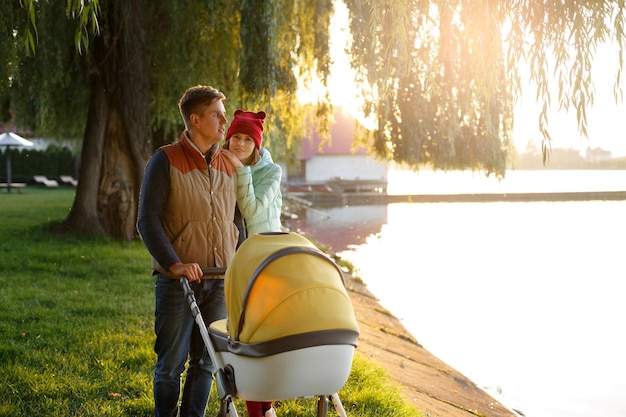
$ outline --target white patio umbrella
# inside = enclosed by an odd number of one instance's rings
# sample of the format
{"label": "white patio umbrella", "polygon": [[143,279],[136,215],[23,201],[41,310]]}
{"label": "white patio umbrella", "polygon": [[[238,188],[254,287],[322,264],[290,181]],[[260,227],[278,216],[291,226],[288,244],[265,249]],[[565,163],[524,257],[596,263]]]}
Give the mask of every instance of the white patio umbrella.
{"label": "white patio umbrella", "polygon": [[11,160],[10,162],[11,147],[32,147],[34,143],[14,133],[10,132],[6,132],[0,135],[0,146],[6,146],[6,160],[7,182],[7,192],[10,193],[11,191]]}

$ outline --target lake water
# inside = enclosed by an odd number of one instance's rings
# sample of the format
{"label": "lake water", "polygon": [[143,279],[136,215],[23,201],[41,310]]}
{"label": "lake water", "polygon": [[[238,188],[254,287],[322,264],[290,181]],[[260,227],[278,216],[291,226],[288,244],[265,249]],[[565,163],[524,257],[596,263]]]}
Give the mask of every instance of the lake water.
{"label": "lake water", "polygon": [[[467,376],[508,407],[522,412],[528,417],[626,417],[626,336],[624,332],[626,317],[626,201],[589,201],[585,202],[475,203],[408,203],[309,210],[303,214],[298,226],[349,260],[359,269],[359,274],[384,307],[395,315],[426,349]],[[389,176],[389,193],[539,192],[562,191],[623,191],[626,187],[626,171],[512,171],[502,182],[467,173],[412,173],[392,171]]]}

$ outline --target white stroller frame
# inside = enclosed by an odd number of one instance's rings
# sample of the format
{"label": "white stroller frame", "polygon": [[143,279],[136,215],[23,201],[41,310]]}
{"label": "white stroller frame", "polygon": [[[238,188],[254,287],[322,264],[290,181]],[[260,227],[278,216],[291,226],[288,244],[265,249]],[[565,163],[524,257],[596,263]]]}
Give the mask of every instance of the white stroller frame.
{"label": "white stroller frame", "polygon": [[[249,401],[273,401],[292,398],[317,397],[317,417],[326,417],[330,399],[339,417],[348,417],[337,393],[349,376],[359,331],[343,329],[320,331],[283,337],[279,339],[255,344],[247,344],[239,341],[238,336],[243,324],[244,314],[241,314],[236,338],[231,338],[226,329],[226,319],[214,322],[207,326],[202,317],[193,292],[186,278],[182,277],[180,282],[193,316],[215,369],[215,377],[220,406],[218,417],[239,417],[232,399],[239,397]],[[271,261],[294,254],[309,254],[327,261],[335,267],[345,287],[342,270],[325,254],[307,247],[286,247],[267,257],[256,269],[249,281],[244,297],[244,306],[256,278]],[[226,268],[203,268],[204,275],[223,275]],[[279,385],[268,384],[268,379],[270,375]]]}

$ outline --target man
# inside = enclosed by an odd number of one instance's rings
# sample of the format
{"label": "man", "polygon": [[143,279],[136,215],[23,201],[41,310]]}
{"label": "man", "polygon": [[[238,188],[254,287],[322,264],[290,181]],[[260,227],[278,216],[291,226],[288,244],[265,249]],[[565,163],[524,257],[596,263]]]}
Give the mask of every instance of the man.
{"label": "man", "polygon": [[185,130],[176,143],[159,148],[147,164],[140,197],[137,228],[152,258],[153,275],[157,275],[155,289],[155,323],[157,360],[154,377],[155,416],[177,416],[181,381],[187,358],[189,362],[180,408],[180,417],[204,416],[212,381],[213,367],[178,281],[183,275],[188,279],[194,292],[203,317],[207,323],[226,317],[223,276],[203,276],[202,267],[227,267],[234,254],[239,235],[238,229],[234,222],[236,201],[236,179],[223,170],[211,166],[211,160],[218,150],[218,143],[223,139],[227,120],[223,102],[225,95],[210,86],[196,86],[188,89],[179,100],[179,109],[185,125]]}

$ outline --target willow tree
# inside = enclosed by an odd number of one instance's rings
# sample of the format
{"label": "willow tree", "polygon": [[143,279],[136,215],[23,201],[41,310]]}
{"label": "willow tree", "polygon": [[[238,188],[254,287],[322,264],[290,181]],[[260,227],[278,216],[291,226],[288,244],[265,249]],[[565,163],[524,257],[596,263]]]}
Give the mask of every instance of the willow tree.
{"label": "willow tree", "polygon": [[22,0],[4,4],[0,11],[3,61],[0,68],[0,103],[3,122],[14,116],[14,123],[44,136],[75,137],[82,141],[78,187],[72,209],[62,226],[68,231],[86,235],[109,235],[117,239],[130,240],[136,236],[135,227],[139,191],[145,164],[157,145],[176,140],[182,128],[176,102],[187,87],[198,84],[209,84],[223,91],[228,96],[227,107],[231,112],[237,107],[262,107],[277,119],[272,130],[273,143],[282,145],[275,153],[284,156],[299,131],[301,116],[295,94],[297,75],[315,73],[324,80],[328,73],[328,25],[332,11],[331,0],[305,1],[208,1],[88,0],[46,1]]}
{"label": "willow tree", "polygon": [[[544,105],[537,119],[544,139],[543,154],[547,156],[551,136],[548,127],[548,110],[555,100],[557,108],[576,111],[580,132],[586,135],[586,108],[593,102],[594,96],[591,74],[594,54],[598,45],[611,41],[618,46],[619,66],[616,70],[616,99],[620,98],[621,71],[624,46],[624,2],[604,1],[585,2],[556,0],[526,1],[464,0],[443,1],[421,0],[345,0],[350,13],[350,29],[353,36],[351,48],[352,64],[357,71],[366,102],[365,113],[375,115],[376,127],[371,136],[376,154],[382,159],[397,161],[415,169],[428,165],[437,169],[473,169],[504,176],[511,141],[514,99],[521,94],[520,68],[527,68],[531,79],[537,86],[537,97]],[[550,95],[550,88],[555,81],[558,92],[556,100]]]}
{"label": "willow tree", "polygon": [[[0,8],[1,53],[0,74],[0,114],[4,122],[14,115],[17,124],[43,134],[82,137],[81,167],[76,199],[64,227],[83,234],[106,234],[122,239],[133,239],[139,186],[146,161],[156,145],[170,141],[182,128],[175,105],[180,95],[190,84],[210,84],[227,93],[230,107],[264,107],[271,116],[269,142],[275,157],[286,158],[288,146],[298,144],[306,114],[294,97],[298,79],[310,79],[314,73],[325,85],[329,70],[328,29],[333,6],[332,0],[201,1],[93,0],[40,1],[14,0]],[[373,150],[381,159],[397,161],[415,169],[428,165],[437,169],[473,169],[503,177],[511,141],[514,101],[522,89],[518,69],[525,65],[537,87],[537,97],[545,103],[538,120],[545,139],[544,156],[550,139],[547,116],[552,100],[549,87],[555,77],[558,89],[557,107],[576,110],[581,132],[586,133],[586,109],[595,97],[590,76],[595,49],[601,42],[615,42],[619,51],[619,67],[616,73],[616,96],[619,92],[624,44],[624,1],[581,2],[557,0],[523,1],[467,0],[345,0],[350,13],[351,58],[366,100],[365,113],[375,116],[376,126],[369,136]],[[323,131],[331,108],[326,94],[316,106],[318,126]]]}

